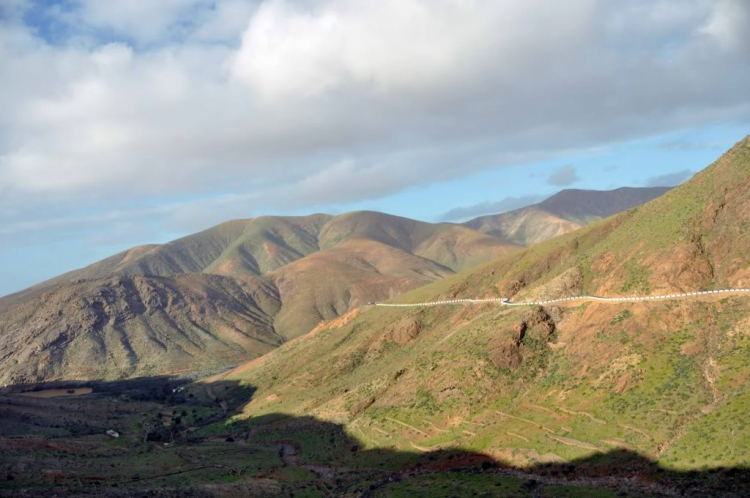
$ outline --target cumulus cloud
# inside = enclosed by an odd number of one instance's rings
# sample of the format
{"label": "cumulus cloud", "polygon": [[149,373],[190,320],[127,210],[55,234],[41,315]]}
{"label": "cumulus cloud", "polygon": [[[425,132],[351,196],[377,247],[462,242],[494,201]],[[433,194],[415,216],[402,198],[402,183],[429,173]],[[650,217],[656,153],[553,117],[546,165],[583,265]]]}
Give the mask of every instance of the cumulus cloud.
{"label": "cumulus cloud", "polygon": [[[233,67],[235,75],[261,94],[275,99],[304,98],[349,89],[376,95],[398,91],[418,91],[460,84],[463,79],[485,72],[480,62],[491,57],[498,63],[511,63],[516,56],[507,44],[492,44],[487,41],[501,41],[509,29],[518,43],[533,42],[532,31],[540,24],[539,15],[543,10],[519,6],[516,2],[502,2],[439,0],[384,0],[377,2],[354,2],[346,0],[332,0],[318,3],[312,8],[284,1],[266,1],[258,10],[245,33]],[[582,22],[571,16],[566,16],[569,21],[554,27],[552,36],[560,35]],[[554,11],[562,15],[567,9],[546,5]],[[584,2],[574,0],[573,10],[580,10]]]}
{"label": "cumulus cloud", "polygon": [[548,181],[549,184],[557,186],[569,186],[581,179],[577,174],[576,168],[572,165],[564,165],[557,169],[549,176]]}
{"label": "cumulus cloud", "polygon": [[494,202],[484,202],[468,206],[455,208],[448,211],[439,218],[443,221],[458,221],[489,214],[498,214],[524,207],[538,202],[542,200],[542,196],[532,195],[514,197],[510,196]]}
{"label": "cumulus cloud", "polygon": [[[377,199],[417,185],[449,180],[465,173],[552,157],[567,151],[637,138],[717,121],[750,117],[750,54],[745,27],[750,4],[741,0],[635,0],[631,2],[512,0],[384,0],[380,2],[263,0],[185,0],[109,2],[74,0],[32,15],[55,22],[56,30],[52,35],[19,14],[37,3],[11,0],[0,18],[0,223],[4,225],[127,201],[137,210],[146,205],[171,206],[158,216],[179,216],[189,221],[197,203],[207,202],[222,214],[328,206],[361,199]],[[574,173],[557,181],[567,184],[576,178]]]}
{"label": "cumulus cloud", "polygon": [[695,173],[687,168],[683,170],[661,175],[652,176],[646,180],[645,185],[647,187],[672,187],[681,184]]}

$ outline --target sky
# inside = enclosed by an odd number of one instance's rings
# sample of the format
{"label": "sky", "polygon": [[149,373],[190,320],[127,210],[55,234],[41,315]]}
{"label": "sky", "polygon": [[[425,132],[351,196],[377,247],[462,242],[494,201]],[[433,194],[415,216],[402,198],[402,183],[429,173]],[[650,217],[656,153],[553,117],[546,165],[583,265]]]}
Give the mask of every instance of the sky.
{"label": "sky", "polygon": [[565,0],[225,0],[0,0],[0,296],[139,244],[165,242],[227,220],[267,214],[290,215],[372,209],[428,221],[458,221],[528,205],[565,188],[609,189],[624,186],[678,185],[750,132],[750,2],[743,0]]}

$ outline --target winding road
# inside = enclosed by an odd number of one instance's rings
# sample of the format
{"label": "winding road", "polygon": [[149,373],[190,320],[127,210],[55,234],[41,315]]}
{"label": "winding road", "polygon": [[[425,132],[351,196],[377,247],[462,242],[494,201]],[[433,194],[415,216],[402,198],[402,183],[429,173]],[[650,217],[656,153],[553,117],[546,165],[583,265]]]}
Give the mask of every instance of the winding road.
{"label": "winding road", "polygon": [[512,302],[507,298],[465,299],[457,299],[418,303],[399,304],[371,303],[376,306],[387,307],[417,307],[447,305],[497,303],[506,306],[519,306],[559,304],[575,301],[582,301],[588,300],[592,301],[616,303],[629,302],[655,301],[687,298],[703,296],[712,296],[718,294],[728,294],[745,293],[750,294],[750,288],[731,288],[729,289],[723,289],[671,294],[650,296],[636,296],[606,297],[591,295],[576,296],[542,301]]}

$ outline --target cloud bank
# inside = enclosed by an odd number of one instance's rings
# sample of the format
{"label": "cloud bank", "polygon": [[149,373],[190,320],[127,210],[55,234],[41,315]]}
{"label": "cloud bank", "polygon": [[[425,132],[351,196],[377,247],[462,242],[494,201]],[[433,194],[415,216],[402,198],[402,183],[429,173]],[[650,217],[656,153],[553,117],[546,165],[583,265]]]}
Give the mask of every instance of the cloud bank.
{"label": "cloud bank", "polygon": [[[0,225],[11,228],[90,210],[131,208],[135,220],[145,210],[187,230],[256,210],[283,211],[380,198],[424,183],[444,181],[476,171],[557,156],[568,150],[624,141],[697,125],[750,117],[750,30],[750,3],[742,0],[527,1],[495,0],[383,0],[375,3],[346,0],[182,0],[110,2],[75,0],[58,4],[7,0],[0,7]],[[575,180],[575,171],[553,174],[554,185],[568,185]]]}

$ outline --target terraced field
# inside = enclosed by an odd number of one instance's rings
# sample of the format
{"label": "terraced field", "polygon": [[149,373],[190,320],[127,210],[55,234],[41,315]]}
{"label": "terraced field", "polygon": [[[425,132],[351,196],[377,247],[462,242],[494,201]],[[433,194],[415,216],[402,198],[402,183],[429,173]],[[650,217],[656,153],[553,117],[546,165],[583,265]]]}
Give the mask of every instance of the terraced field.
{"label": "terraced field", "polygon": [[[527,469],[526,473],[501,467],[488,455],[462,450],[424,452],[370,449],[341,426],[309,417],[289,417],[276,414],[245,421],[231,420],[230,416],[252,399],[254,392],[231,383],[213,383],[211,392],[182,380],[163,377],[110,383],[92,383],[87,387],[66,386],[56,390],[86,391],[74,397],[31,397],[7,390],[0,394],[0,413],[4,422],[0,430],[0,496],[99,496],[128,497],[156,491],[161,496],[294,496],[317,497],[340,496],[411,496],[429,492],[431,496],[451,496],[477,493],[518,497],[543,491],[546,496],[646,496],[616,482],[574,476],[569,470]],[[105,433],[112,428],[121,436],[114,439]],[[396,427],[416,428],[393,420]]]}

